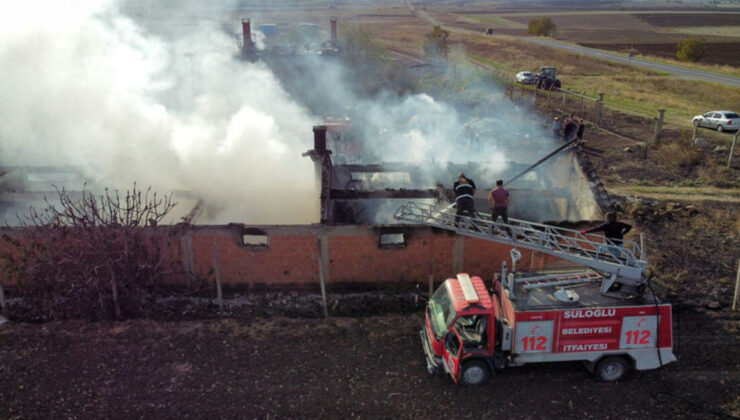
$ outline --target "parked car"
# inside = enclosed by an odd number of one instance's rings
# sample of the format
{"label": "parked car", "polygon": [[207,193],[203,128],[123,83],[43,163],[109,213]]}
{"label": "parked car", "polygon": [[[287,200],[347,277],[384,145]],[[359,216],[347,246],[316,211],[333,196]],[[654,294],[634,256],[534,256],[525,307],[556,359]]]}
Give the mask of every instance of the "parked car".
{"label": "parked car", "polygon": [[535,74],[529,71],[522,71],[516,74],[516,80],[518,83],[527,84],[533,84],[536,82],[536,78]]}
{"label": "parked car", "polygon": [[715,129],[719,132],[728,131],[736,131],[740,125],[740,116],[738,113],[730,111],[713,111],[705,114],[693,117],[692,121],[694,126]]}

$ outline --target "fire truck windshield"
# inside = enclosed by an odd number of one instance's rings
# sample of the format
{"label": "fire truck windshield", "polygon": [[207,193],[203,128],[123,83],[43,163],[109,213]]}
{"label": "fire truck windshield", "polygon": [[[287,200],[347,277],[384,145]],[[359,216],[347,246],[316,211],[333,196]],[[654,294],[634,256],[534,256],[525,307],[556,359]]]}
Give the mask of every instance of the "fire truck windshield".
{"label": "fire truck windshield", "polygon": [[429,316],[433,332],[436,339],[441,339],[446,333],[449,327],[456,317],[456,313],[453,306],[445,285],[441,285],[429,301]]}

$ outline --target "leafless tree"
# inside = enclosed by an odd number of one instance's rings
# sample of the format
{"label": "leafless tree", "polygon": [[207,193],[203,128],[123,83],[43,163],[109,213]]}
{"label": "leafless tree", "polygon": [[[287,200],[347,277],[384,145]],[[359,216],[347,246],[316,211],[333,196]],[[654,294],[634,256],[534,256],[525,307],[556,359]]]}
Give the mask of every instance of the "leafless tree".
{"label": "leafless tree", "polygon": [[78,318],[118,318],[145,314],[152,306],[166,268],[163,252],[170,238],[154,227],[161,222],[176,204],[171,196],[161,196],[149,189],[142,191],[134,184],[133,189],[124,192],[106,190],[98,195],[84,188],[79,200],[63,189],[56,188],[58,203],[46,200],[44,209],[31,209],[27,217],[21,220],[22,234],[14,239],[5,234],[4,239],[11,244],[10,251],[3,254],[8,272],[16,281],[25,308],[32,311],[32,316],[43,319]]}

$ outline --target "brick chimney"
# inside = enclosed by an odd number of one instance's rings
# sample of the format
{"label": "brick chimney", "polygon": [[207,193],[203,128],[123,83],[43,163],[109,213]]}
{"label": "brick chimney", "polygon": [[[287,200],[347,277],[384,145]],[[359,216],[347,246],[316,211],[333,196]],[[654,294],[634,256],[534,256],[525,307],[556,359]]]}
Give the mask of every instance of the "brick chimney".
{"label": "brick chimney", "polygon": [[251,50],[254,48],[254,44],[252,40],[251,33],[251,24],[250,19],[242,19],[243,44],[243,50]]}
{"label": "brick chimney", "polygon": [[337,44],[337,18],[336,16],[332,16],[331,18],[330,16],[331,30],[331,43],[333,44]]}

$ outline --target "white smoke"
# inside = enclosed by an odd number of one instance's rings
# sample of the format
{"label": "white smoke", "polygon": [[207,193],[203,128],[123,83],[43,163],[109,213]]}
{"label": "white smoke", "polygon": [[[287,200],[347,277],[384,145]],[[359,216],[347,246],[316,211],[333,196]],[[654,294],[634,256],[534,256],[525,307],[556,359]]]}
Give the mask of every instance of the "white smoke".
{"label": "white smoke", "polygon": [[[514,108],[491,86],[469,88],[489,98],[500,98],[500,107],[473,110],[480,122],[494,116],[484,139],[471,138],[470,128],[476,124],[456,109],[425,94],[402,96],[385,92],[370,99],[357,92],[341,64],[309,55],[297,58],[295,70],[283,69],[280,79],[266,64],[236,60],[234,33],[240,31],[239,19],[229,12],[229,1],[218,2],[219,7],[194,7],[195,1],[153,9],[150,2],[128,1],[122,13],[117,0],[30,0],[0,6],[0,76],[5,88],[0,99],[0,163],[6,166],[78,166],[99,185],[128,188],[135,182],[164,191],[187,190],[206,202],[207,218],[197,220],[201,223],[301,224],[318,221],[318,198],[312,161],[300,154],[312,148],[312,126],[321,122],[321,116],[343,117],[350,112],[361,132],[368,163],[395,162],[417,163],[424,176],[422,183],[403,187],[429,188],[438,182],[450,185],[456,172],[445,163],[483,162],[480,187],[493,182],[511,160],[531,162],[553,147],[525,110]],[[252,28],[259,26],[259,17],[252,18]]]}
{"label": "white smoke", "polygon": [[[233,39],[218,27],[218,22],[211,19],[191,20],[171,38],[154,34],[119,12],[117,3],[111,0],[50,1],[31,0],[3,4],[0,16],[0,75],[4,88],[0,104],[0,158],[4,166],[76,165],[99,185],[126,188],[136,182],[162,191],[187,190],[205,199],[213,222],[242,221],[253,223],[306,223],[318,220],[312,161],[299,155],[312,147],[311,127],[317,119],[288,96],[272,73],[263,65],[235,61]],[[161,21],[159,25],[178,24]]]}

